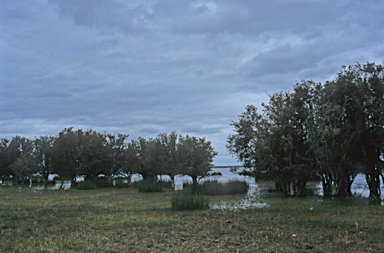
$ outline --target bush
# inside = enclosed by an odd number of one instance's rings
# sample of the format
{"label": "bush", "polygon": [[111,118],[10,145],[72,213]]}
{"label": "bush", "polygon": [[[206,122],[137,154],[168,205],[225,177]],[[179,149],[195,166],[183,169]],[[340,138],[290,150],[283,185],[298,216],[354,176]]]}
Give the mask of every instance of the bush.
{"label": "bush", "polygon": [[114,187],[117,188],[127,188],[129,187],[129,183],[128,182],[124,182],[124,180],[118,179],[120,180],[116,180],[115,183]]}
{"label": "bush", "polygon": [[172,186],[172,182],[170,181],[158,181],[162,186],[164,188],[170,188],[171,190]]}
{"label": "bush", "polygon": [[197,210],[208,209],[209,207],[209,203],[207,199],[205,197],[198,194],[192,194],[188,192],[183,191],[180,193],[178,193],[172,196],[171,205],[172,210],[176,211],[187,210]]}
{"label": "bush", "polygon": [[113,183],[108,181],[108,178],[106,177],[97,177],[91,181],[96,185],[96,188],[109,188],[113,186]]}
{"label": "bush", "polygon": [[92,190],[96,189],[96,186],[92,181],[88,180],[84,180],[86,181],[77,182],[75,187],[76,187],[77,190]]}
{"label": "bush", "polygon": [[156,182],[152,180],[142,180],[142,181],[135,183],[134,186],[136,188],[140,191],[138,192],[161,192],[163,191],[162,182],[160,181]]}
{"label": "bush", "polygon": [[183,184],[183,189],[190,192],[199,194],[204,195],[208,195],[212,196],[217,195],[244,194],[248,192],[248,188],[249,188],[248,184],[244,181],[242,181],[234,180],[223,183],[221,183],[215,180],[211,181],[206,181],[201,184],[196,185],[190,184]]}
{"label": "bush", "polygon": [[195,184],[188,182],[184,182],[183,185],[183,189],[182,191],[186,193],[194,195],[194,194],[203,195],[208,195],[205,187],[201,184]]}

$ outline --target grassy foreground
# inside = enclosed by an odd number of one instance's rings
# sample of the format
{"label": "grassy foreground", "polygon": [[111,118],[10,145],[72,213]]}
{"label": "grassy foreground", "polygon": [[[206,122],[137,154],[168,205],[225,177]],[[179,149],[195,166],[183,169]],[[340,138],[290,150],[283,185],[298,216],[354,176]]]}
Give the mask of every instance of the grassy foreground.
{"label": "grassy foreground", "polygon": [[[261,208],[233,211],[226,210],[172,211],[170,207],[173,190],[169,190],[159,193],[140,193],[135,189],[107,189],[87,191],[70,190],[38,191],[0,187],[0,252],[384,252],[384,206],[376,205],[367,205],[363,199],[360,203],[341,203],[327,199],[307,198],[269,198],[264,201],[269,205]],[[243,199],[244,195],[209,196],[210,205],[224,201]]]}

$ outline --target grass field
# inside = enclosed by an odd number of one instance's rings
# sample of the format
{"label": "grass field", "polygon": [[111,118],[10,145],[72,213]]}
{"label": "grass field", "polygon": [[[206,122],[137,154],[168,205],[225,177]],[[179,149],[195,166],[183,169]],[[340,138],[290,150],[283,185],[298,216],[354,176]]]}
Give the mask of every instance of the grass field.
{"label": "grass field", "polygon": [[[343,201],[315,198],[288,198],[272,197],[264,199],[265,207],[234,211],[227,210],[171,211],[172,190],[167,189],[159,193],[140,193],[135,189],[108,189],[85,191],[74,190],[34,191],[26,188],[19,190],[12,188],[0,187],[0,252],[384,252],[384,206],[367,204],[365,199]],[[211,206],[226,202],[240,201],[245,195],[208,196]]]}

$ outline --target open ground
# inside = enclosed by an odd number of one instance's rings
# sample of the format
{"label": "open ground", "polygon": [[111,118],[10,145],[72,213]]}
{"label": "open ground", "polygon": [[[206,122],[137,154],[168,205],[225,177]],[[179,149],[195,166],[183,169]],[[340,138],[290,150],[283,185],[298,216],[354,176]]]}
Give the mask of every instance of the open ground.
{"label": "open ground", "polygon": [[[294,198],[270,197],[259,200],[266,204],[259,208],[240,209],[236,211],[215,209],[188,211],[171,211],[171,198],[175,191],[168,189],[159,193],[140,193],[134,188],[118,189],[106,189],[85,191],[75,190],[66,190],[36,191],[28,188],[0,187],[0,252],[384,252],[384,207],[380,205],[370,205],[368,199],[356,198],[339,200],[318,197]],[[243,195],[209,196],[210,206],[245,199]]]}

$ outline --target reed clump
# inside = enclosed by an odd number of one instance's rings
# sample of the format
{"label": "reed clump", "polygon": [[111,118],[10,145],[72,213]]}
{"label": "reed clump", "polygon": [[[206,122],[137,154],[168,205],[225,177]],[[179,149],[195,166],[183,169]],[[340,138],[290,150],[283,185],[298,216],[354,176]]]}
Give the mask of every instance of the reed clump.
{"label": "reed clump", "polygon": [[213,196],[220,195],[242,194],[246,194],[248,192],[249,186],[245,181],[236,180],[232,180],[225,182],[220,182],[216,180],[211,180],[213,181],[206,181],[201,184],[193,185],[194,184],[184,183],[183,185],[183,189],[187,190],[203,195]]}

